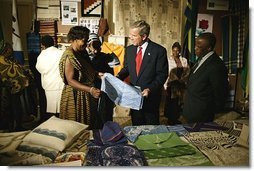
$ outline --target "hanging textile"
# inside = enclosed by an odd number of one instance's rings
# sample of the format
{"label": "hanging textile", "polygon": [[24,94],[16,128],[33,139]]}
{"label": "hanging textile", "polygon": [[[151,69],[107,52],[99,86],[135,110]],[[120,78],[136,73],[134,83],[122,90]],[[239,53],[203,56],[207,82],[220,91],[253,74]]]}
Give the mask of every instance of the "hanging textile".
{"label": "hanging textile", "polygon": [[222,43],[223,47],[222,49],[223,59],[227,68],[228,68],[228,73],[231,74],[235,74],[237,73],[238,63],[238,39],[238,23],[239,21],[238,16],[233,15],[229,15],[222,18],[221,22],[222,28]]}
{"label": "hanging textile", "polygon": [[124,56],[125,50],[123,46],[119,45],[113,43],[103,42],[102,46],[102,50],[101,51],[105,53],[111,53],[113,52],[118,58],[120,62],[120,65],[115,67],[114,68],[114,75],[117,75],[123,67],[124,60]]}
{"label": "hanging textile", "polygon": [[194,63],[195,63],[196,59],[195,52],[194,53],[195,41],[195,36],[196,28],[197,16],[199,0],[186,0],[187,2],[186,8],[184,14],[186,18],[184,32],[184,38],[182,52],[183,56],[187,58],[189,62]]}
{"label": "hanging textile", "polygon": [[238,56],[237,63],[237,68],[241,68],[243,67],[244,55],[243,57],[244,51],[244,45],[246,37],[246,36],[249,30],[249,5],[248,1],[231,0],[230,3],[230,13],[239,17],[239,20],[237,28],[238,28],[237,43],[238,41],[237,48],[238,49],[237,56]]}

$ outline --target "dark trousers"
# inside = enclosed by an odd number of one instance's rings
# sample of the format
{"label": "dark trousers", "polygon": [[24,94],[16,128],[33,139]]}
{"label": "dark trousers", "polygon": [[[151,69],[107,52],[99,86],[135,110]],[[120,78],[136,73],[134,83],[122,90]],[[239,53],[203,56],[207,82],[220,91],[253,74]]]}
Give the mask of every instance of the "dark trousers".
{"label": "dark trousers", "polygon": [[168,123],[172,125],[177,124],[179,124],[179,121],[178,120],[180,116],[181,110],[181,106],[178,104],[179,102],[178,98],[172,98],[171,100],[169,97],[166,101],[164,111],[164,116],[168,118]]}
{"label": "dark trousers", "polygon": [[159,109],[158,112],[150,113],[152,112],[147,112],[141,109],[142,110],[134,110],[132,109],[130,113],[131,114],[132,124],[133,126],[142,125],[158,125],[160,124],[159,119]]}
{"label": "dark trousers", "polygon": [[5,87],[1,87],[0,90],[1,99],[0,108],[0,129],[6,129],[10,131],[19,131],[23,130],[22,126],[23,108],[22,110],[21,98],[23,91],[20,92],[15,94],[11,94],[9,88]]}
{"label": "dark trousers", "polygon": [[105,122],[106,123],[108,121],[113,121],[113,112],[114,104],[109,98],[106,93],[104,93],[102,92],[99,102],[98,107],[98,113],[97,113],[98,115],[96,119],[95,118],[96,123],[96,127],[99,129],[102,129]]}

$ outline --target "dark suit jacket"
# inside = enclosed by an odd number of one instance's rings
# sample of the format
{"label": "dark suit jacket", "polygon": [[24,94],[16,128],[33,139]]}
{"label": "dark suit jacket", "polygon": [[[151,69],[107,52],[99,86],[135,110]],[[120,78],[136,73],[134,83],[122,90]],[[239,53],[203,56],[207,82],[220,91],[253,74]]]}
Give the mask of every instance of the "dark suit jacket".
{"label": "dark suit jacket", "polygon": [[149,112],[153,112],[158,111],[161,97],[161,89],[167,78],[168,74],[168,69],[167,52],[165,48],[160,45],[153,42],[149,40],[148,45],[144,54],[142,63],[138,77],[136,74],[135,61],[137,50],[137,46],[131,45],[126,48],[125,54],[124,67],[118,74],[119,78],[123,80],[128,76],[130,76],[130,82],[132,85],[141,87],[142,92],[145,88],[149,88],[151,91],[149,95],[145,100],[143,104],[143,109]]}
{"label": "dark suit jacket", "polygon": [[186,119],[188,123],[203,122],[209,122],[213,121],[215,113],[216,113],[223,109],[225,103],[228,96],[228,75],[227,70],[223,61],[219,57],[215,52],[214,54],[207,59],[197,70],[194,74],[193,71],[191,71],[187,85],[186,95],[184,103],[183,114],[184,118]]}

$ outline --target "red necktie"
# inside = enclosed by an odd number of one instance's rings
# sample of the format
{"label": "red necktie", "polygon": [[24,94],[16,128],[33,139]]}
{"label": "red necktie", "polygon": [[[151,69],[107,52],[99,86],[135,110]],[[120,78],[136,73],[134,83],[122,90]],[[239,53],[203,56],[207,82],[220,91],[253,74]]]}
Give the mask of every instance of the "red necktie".
{"label": "red necktie", "polygon": [[136,72],[138,76],[140,69],[142,61],[142,47],[139,47],[139,50],[136,56]]}

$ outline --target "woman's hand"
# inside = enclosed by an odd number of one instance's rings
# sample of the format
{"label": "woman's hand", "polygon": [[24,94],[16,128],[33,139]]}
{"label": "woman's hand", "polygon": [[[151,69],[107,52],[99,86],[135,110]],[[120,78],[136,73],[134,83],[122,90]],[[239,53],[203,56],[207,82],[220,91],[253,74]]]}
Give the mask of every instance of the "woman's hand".
{"label": "woman's hand", "polygon": [[91,87],[90,89],[90,93],[93,97],[97,99],[98,98],[100,97],[101,91],[101,90],[94,87]]}
{"label": "woman's hand", "polygon": [[100,72],[98,72],[98,76],[101,80],[104,75],[104,73]]}

